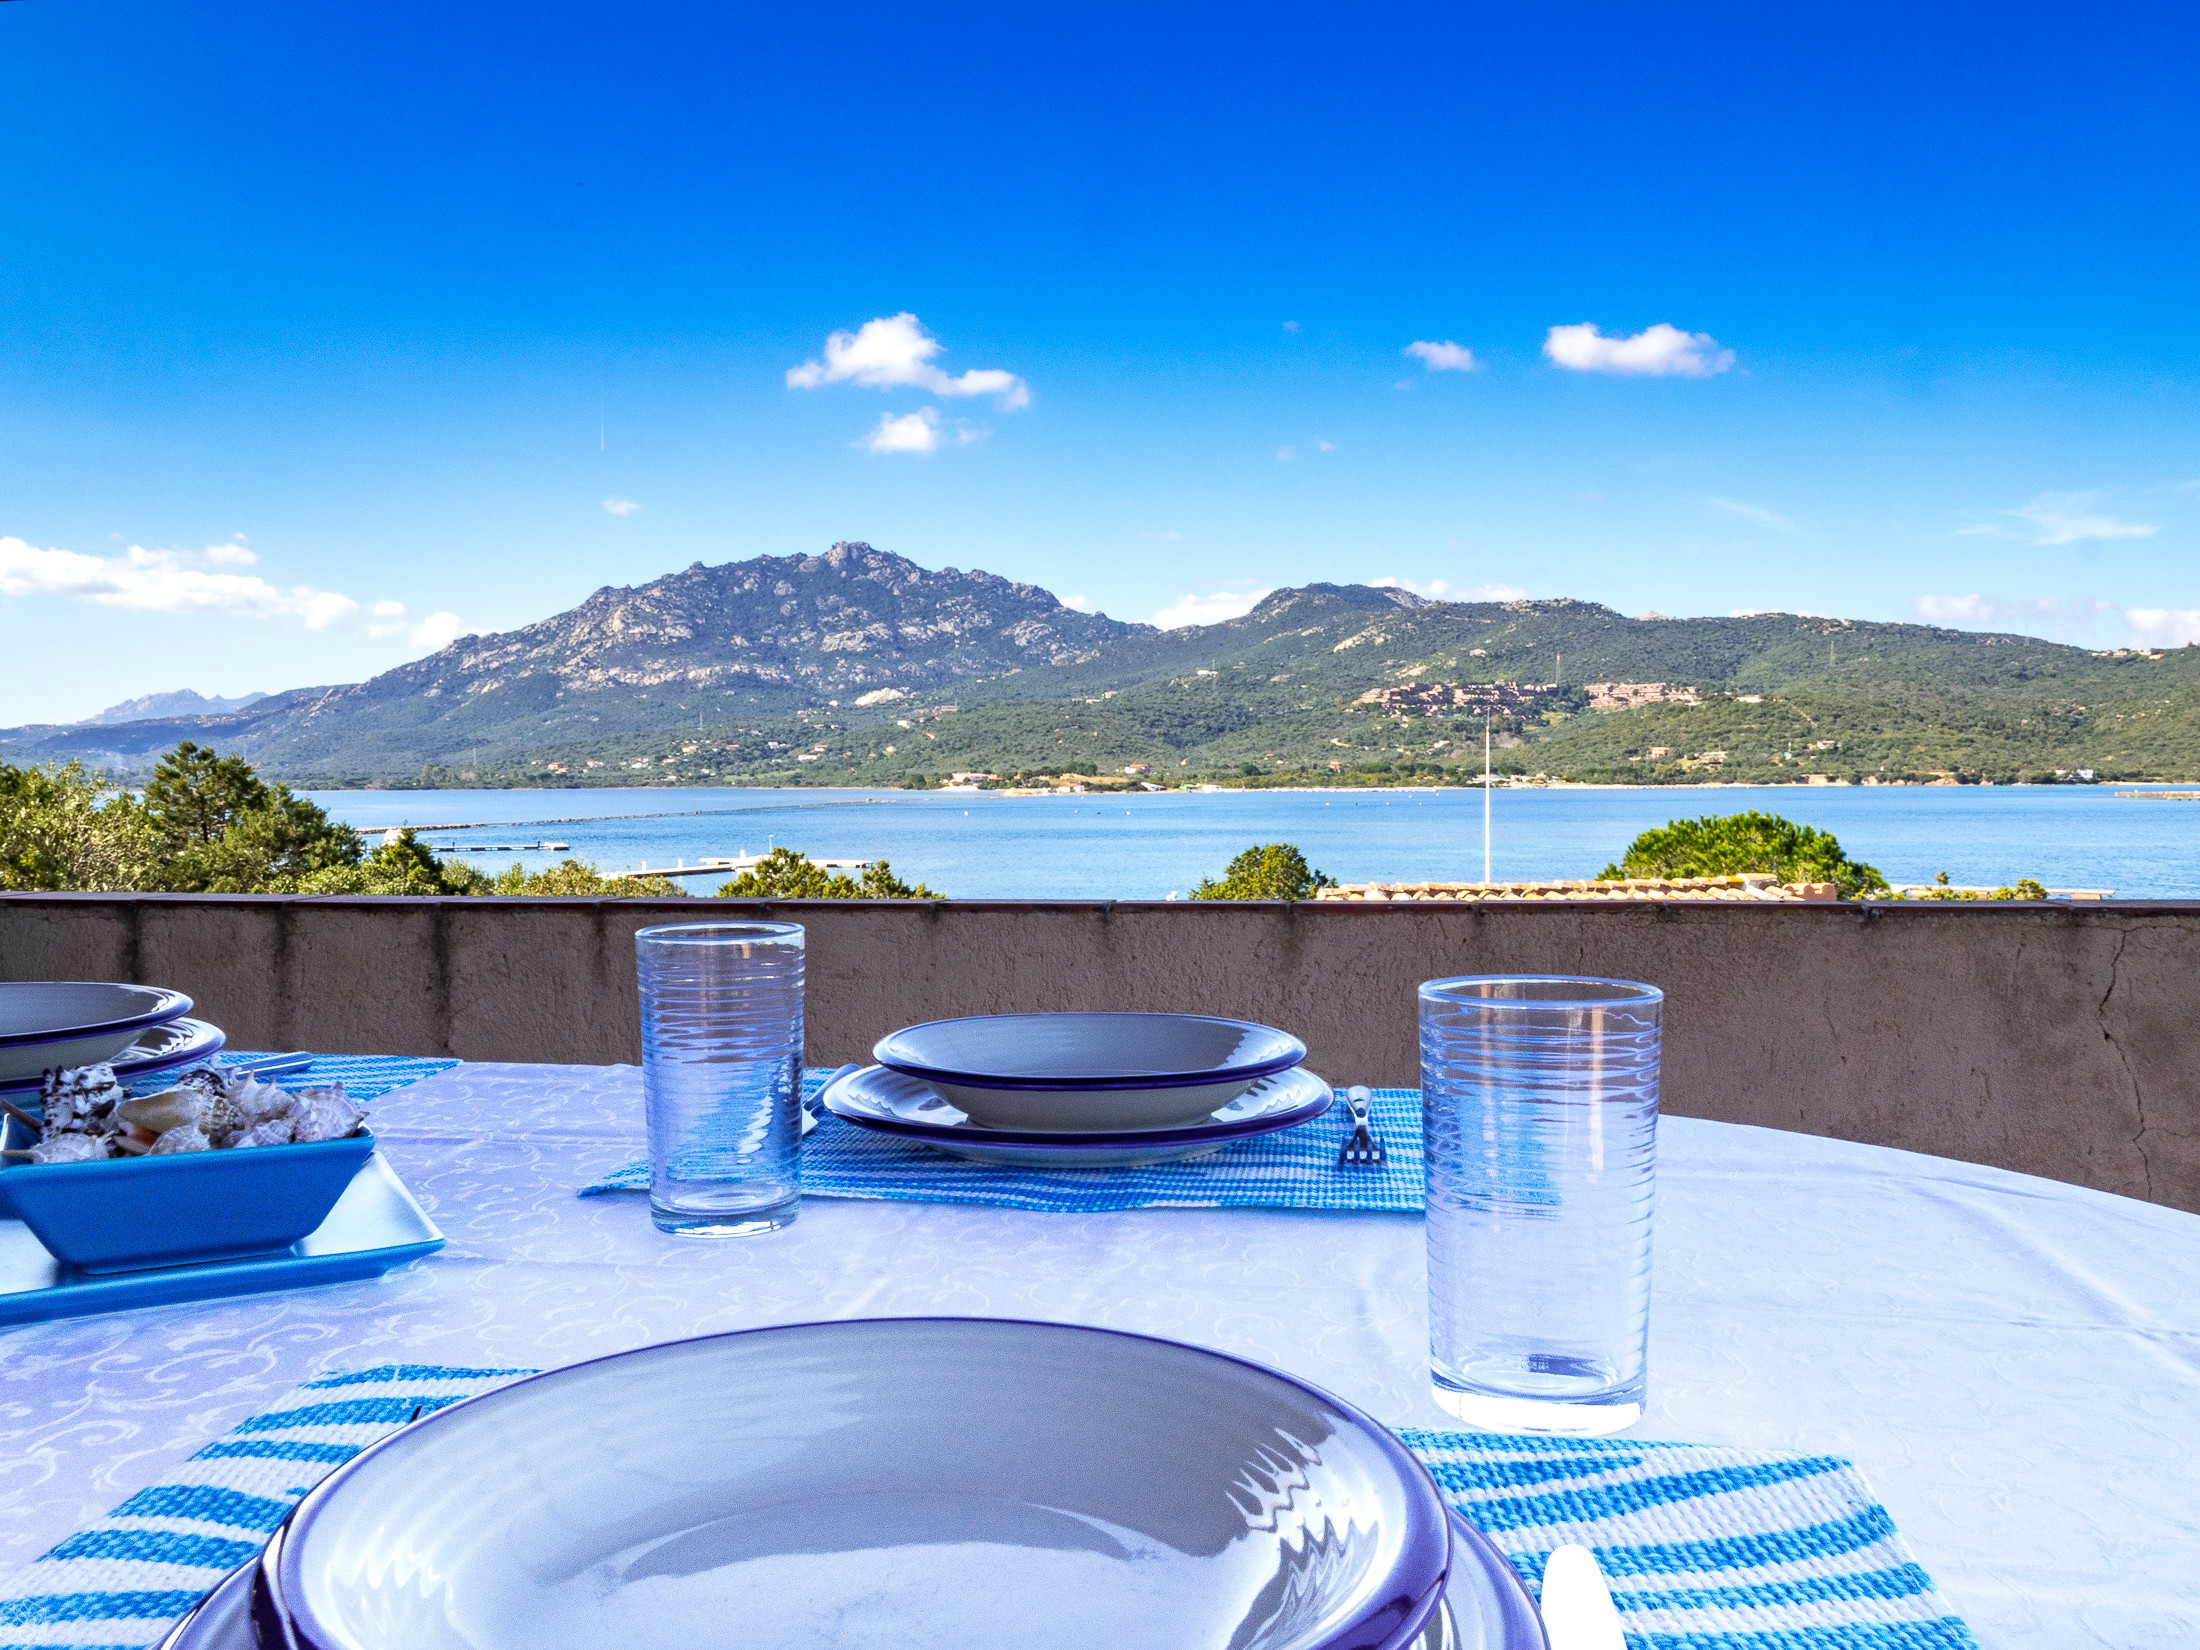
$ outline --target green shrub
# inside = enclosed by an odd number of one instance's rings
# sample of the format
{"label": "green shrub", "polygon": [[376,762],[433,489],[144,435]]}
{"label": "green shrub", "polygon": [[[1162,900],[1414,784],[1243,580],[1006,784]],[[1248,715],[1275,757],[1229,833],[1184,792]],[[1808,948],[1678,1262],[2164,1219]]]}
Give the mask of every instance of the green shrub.
{"label": "green shrub", "polygon": [[1628,848],[1622,860],[1599,873],[1599,880],[1642,878],[1692,878],[1769,872],[1783,882],[1833,882],[1844,900],[1886,893],[1889,884],[1874,867],[1848,858],[1832,834],[1754,810],[1738,814],[1672,821],[1665,827],[1643,832]]}
{"label": "green shrub", "polygon": [[64,766],[16,767],[0,762],[0,890],[128,892],[158,887],[165,860],[159,833],[128,794],[73,761]]}
{"label": "green shrub", "polygon": [[744,899],[931,899],[942,897],[922,884],[911,886],[892,874],[889,862],[882,859],[867,863],[856,878],[818,866],[793,848],[775,847],[752,868],[745,871],[717,891],[717,897]]}
{"label": "green shrub", "polygon": [[1309,866],[1302,852],[1288,843],[1251,847],[1232,859],[1221,880],[1203,879],[1190,891],[1193,899],[1276,900],[1303,900],[1320,888],[1336,886],[1336,880]]}
{"label": "green shrub", "polygon": [[664,877],[605,877],[591,864],[569,857],[553,867],[529,874],[517,863],[505,869],[485,891],[504,896],[569,896],[647,898],[686,897],[687,890]]}

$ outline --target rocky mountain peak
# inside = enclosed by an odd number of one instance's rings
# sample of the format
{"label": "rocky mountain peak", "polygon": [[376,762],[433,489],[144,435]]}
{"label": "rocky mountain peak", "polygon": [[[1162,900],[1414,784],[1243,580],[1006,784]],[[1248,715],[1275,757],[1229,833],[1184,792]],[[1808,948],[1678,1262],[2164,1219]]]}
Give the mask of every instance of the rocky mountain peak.
{"label": "rocky mountain peak", "polygon": [[570,611],[511,632],[462,638],[437,654],[346,692],[372,697],[396,694],[476,700],[493,695],[541,701],[618,690],[763,688],[810,700],[858,696],[888,686],[916,695],[973,676],[1083,661],[1110,640],[1146,629],[1069,609],[1039,586],[949,567],[934,571],[861,541],[838,541],[820,554],[757,557],[713,566],[699,562],[639,586],[600,588]]}

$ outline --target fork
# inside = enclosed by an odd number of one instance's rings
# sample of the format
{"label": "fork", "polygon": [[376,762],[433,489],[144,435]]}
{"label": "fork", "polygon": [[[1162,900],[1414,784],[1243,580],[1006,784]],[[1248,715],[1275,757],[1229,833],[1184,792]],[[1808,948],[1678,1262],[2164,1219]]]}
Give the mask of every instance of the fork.
{"label": "fork", "polygon": [[1371,1128],[1369,1104],[1371,1097],[1369,1087],[1354,1084],[1347,1089],[1345,1096],[1354,1127],[1353,1132],[1340,1151],[1337,1161],[1339,1167],[1382,1167],[1387,1161],[1386,1150]]}

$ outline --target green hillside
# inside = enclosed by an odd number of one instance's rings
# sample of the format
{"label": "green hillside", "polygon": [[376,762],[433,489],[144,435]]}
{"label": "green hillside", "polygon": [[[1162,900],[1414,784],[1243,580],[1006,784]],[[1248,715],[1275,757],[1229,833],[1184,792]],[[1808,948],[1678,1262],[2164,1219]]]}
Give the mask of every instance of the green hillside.
{"label": "green hillside", "polygon": [[[282,693],[227,715],[7,731],[0,759],[81,759],[128,774],[183,737],[239,752],[270,774],[304,784],[913,783],[965,769],[1005,774],[1114,771],[1144,763],[1155,781],[1334,782],[1340,778],[1462,780],[1481,767],[1482,709],[1450,703],[1478,684],[1513,684],[1516,702],[1491,719],[1501,771],[1605,781],[1677,782],[1926,776],[2005,780],[2090,769],[2102,777],[2200,778],[2200,648],[2105,655],[2027,637],[1789,615],[1636,620],[1585,600],[1437,603],[1391,588],[1321,584],[1274,592],[1243,618],[1167,632],[1067,609],[1047,592],[980,572],[932,571],[863,544],[837,544],[827,554],[694,567],[633,589],[600,591],[579,607],[508,635],[465,637],[442,652],[361,684]],[[1666,684],[1701,701],[1596,710],[1584,688],[1606,682]],[[1357,704],[1364,694],[1411,683],[1442,684],[1443,715]]]}

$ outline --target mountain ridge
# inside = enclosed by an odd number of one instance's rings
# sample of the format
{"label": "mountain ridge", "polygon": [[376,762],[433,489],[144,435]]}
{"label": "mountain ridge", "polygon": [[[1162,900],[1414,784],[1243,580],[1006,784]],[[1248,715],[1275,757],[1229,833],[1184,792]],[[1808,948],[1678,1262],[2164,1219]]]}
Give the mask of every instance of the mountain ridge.
{"label": "mountain ridge", "polygon": [[[1042,588],[978,569],[930,568],[856,540],[820,553],[691,566],[636,586],[603,586],[570,609],[508,632],[470,636],[363,682],[289,690],[237,710],[94,727],[0,729],[0,754],[17,761],[80,758],[129,773],[182,737],[239,752],[273,775],[306,783],[569,782],[650,771],[653,779],[891,783],[960,767],[1021,769],[1069,759],[1174,772],[1321,772],[1382,763],[1451,772],[1461,761],[1445,725],[1373,713],[1364,696],[1407,683],[1517,683],[1533,690],[1502,726],[1510,763],[1617,778],[1704,778],[1698,767],[1997,772],[2121,766],[2200,768],[2200,650],[2100,653],[2024,636],[1789,614],[1639,619],[1576,597],[1452,603],[1393,587],[1319,582],[1272,591],[1242,617],[1169,630],[1078,611]],[[1592,713],[1580,685],[1594,681],[1683,683],[1724,708],[1663,705]]]}

